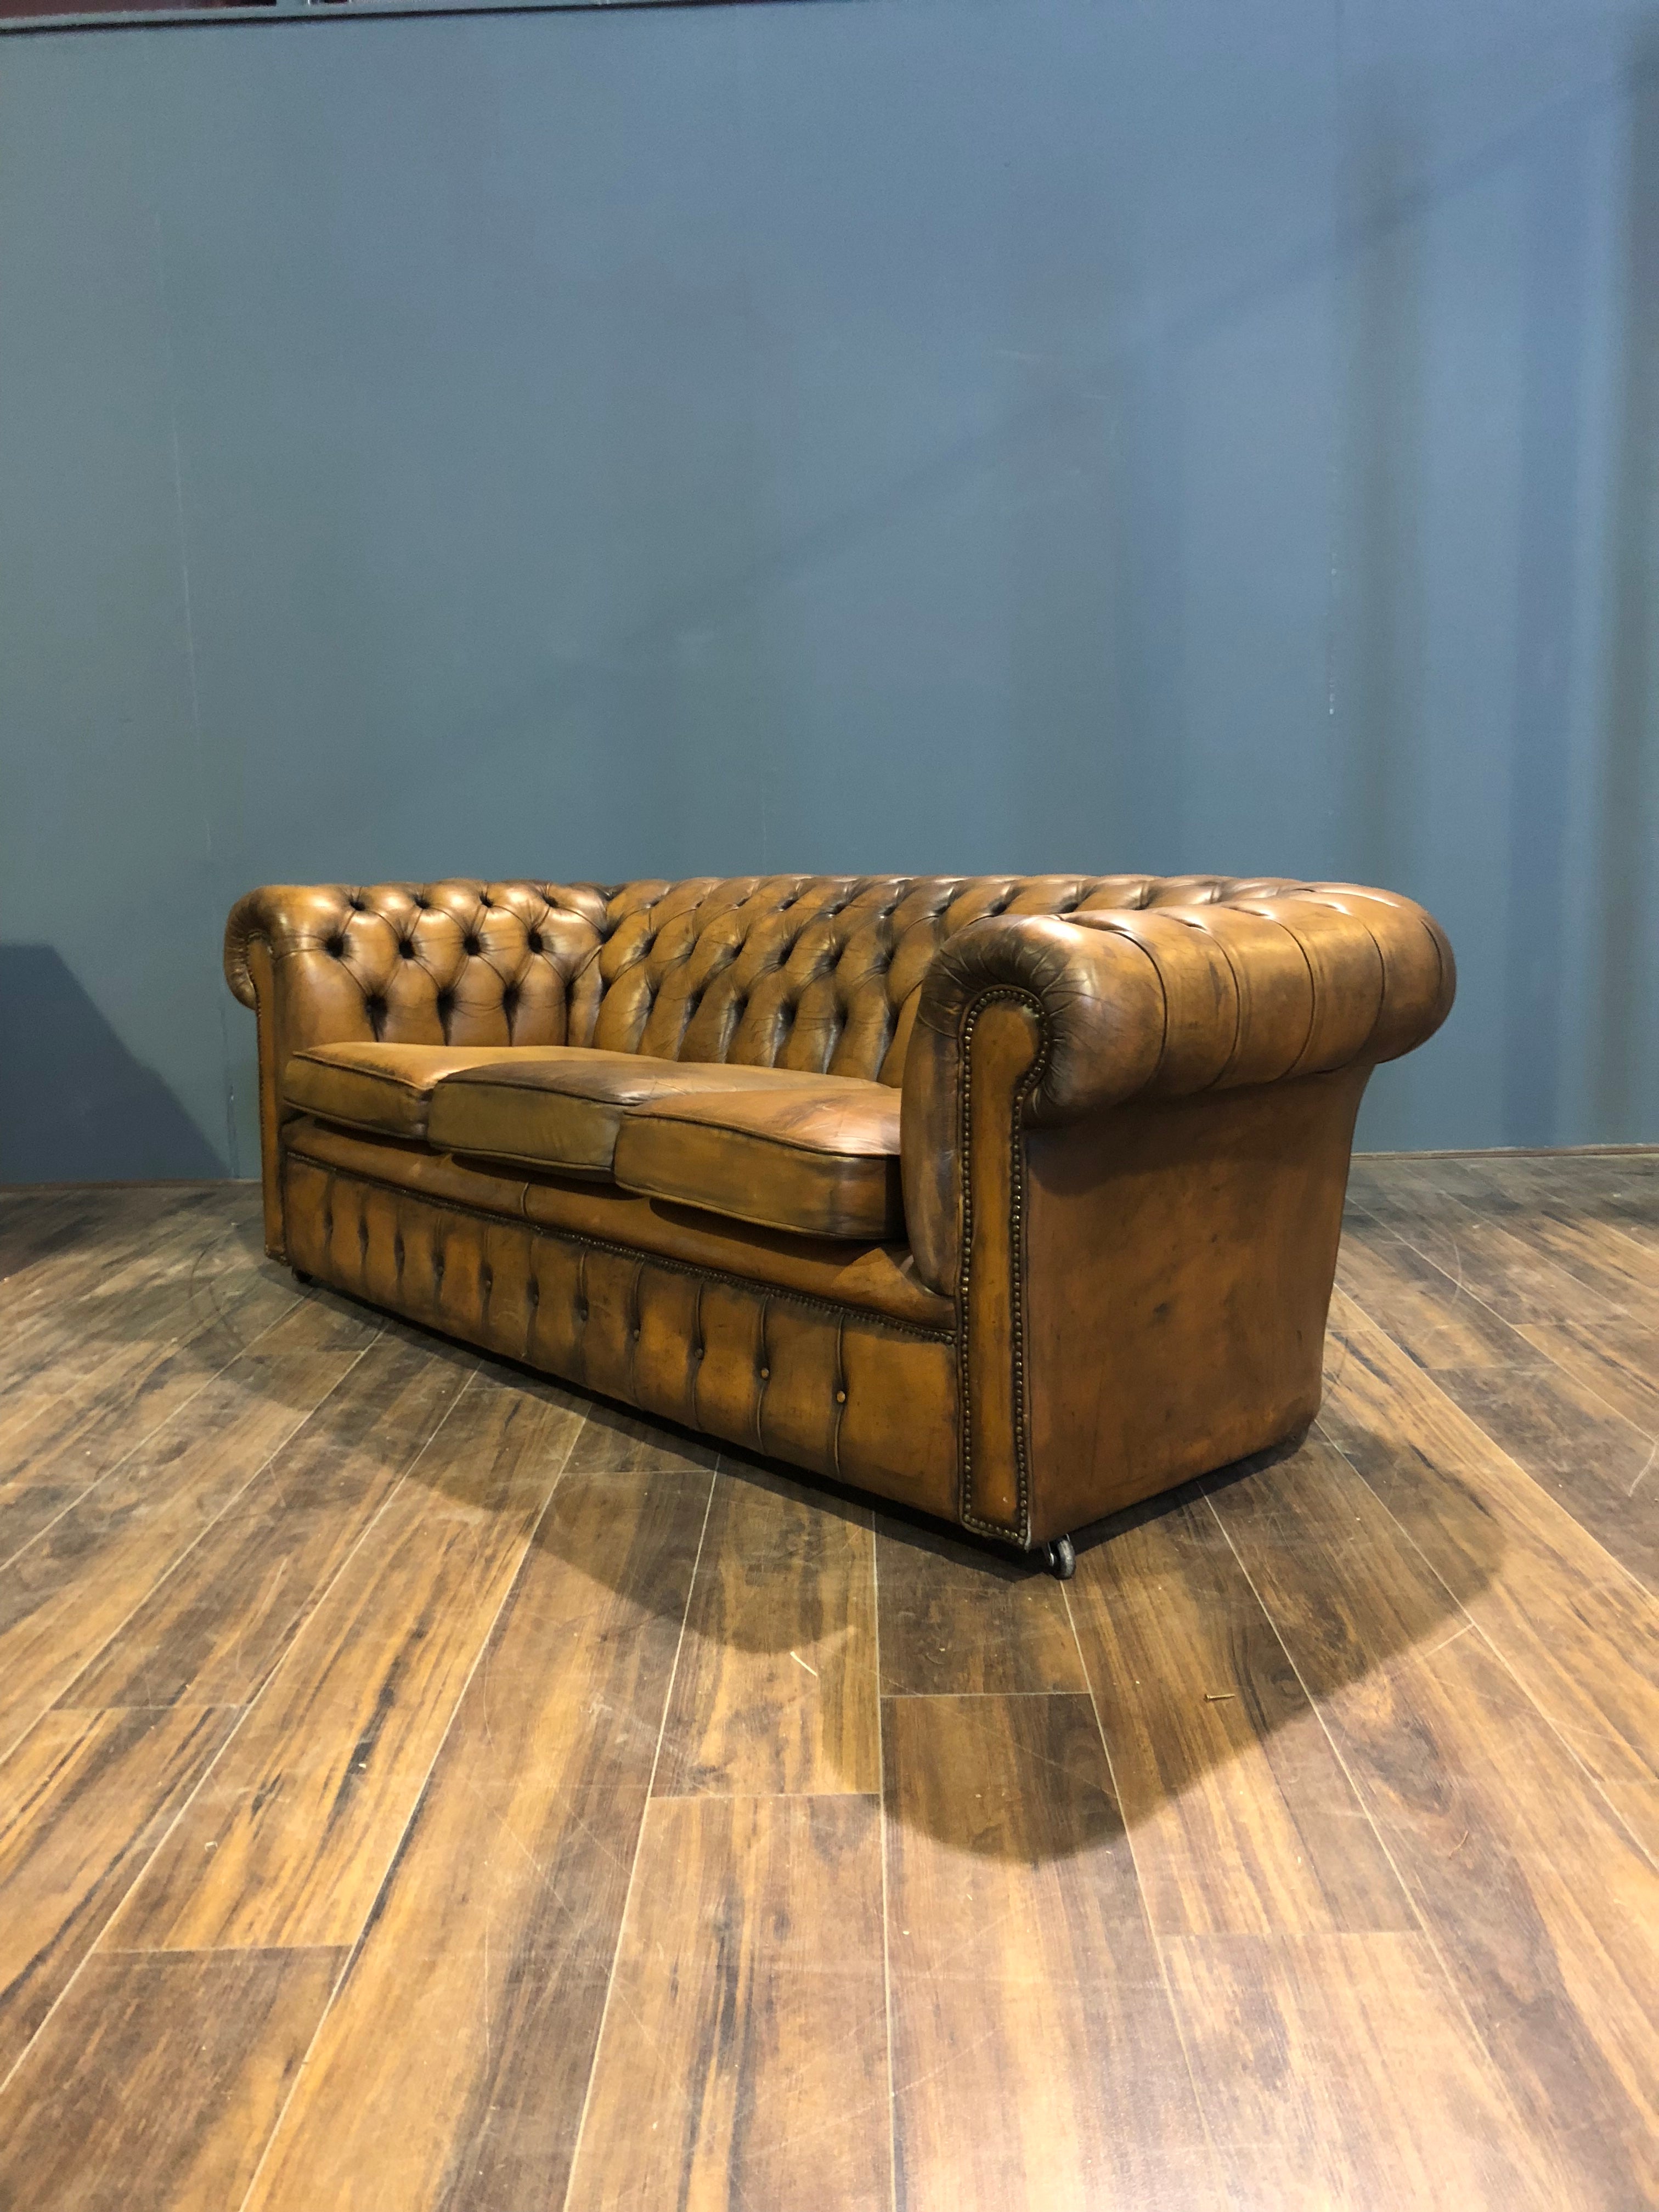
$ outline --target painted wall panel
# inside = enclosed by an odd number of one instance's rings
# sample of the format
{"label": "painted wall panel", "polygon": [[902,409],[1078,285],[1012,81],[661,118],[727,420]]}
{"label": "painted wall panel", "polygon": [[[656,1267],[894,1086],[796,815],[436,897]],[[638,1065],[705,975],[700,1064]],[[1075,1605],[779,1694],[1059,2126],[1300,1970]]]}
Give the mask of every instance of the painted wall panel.
{"label": "painted wall panel", "polygon": [[253,882],[471,872],[615,875],[757,868],[1215,868],[1360,878],[1423,897],[1454,934],[1464,991],[1443,1036],[1374,1085],[1363,1140],[1405,1147],[1659,1138],[1659,789],[1654,616],[1659,540],[1659,0],[810,0],[810,3],[29,35],[0,45],[0,1180],[252,1169],[252,1027],[218,979],[223,909]]}

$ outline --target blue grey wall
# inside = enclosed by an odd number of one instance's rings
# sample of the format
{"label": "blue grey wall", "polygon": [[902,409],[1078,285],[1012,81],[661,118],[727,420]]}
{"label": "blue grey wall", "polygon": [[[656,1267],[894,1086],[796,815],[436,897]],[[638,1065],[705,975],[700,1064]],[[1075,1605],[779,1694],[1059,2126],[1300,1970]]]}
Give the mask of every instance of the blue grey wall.
{"label": "blue grey wall", "polygon": [[1431,1147],[1659,1137],[1659,8],[1571,0],[817,0],[811,4],[112,31],[0,42],[0,1178],[252,1171],[252,1024],[219,980],[218,932],[234,895],[264,879],[818,869],[1212,869],[1346,877],[1406,889],[1442,915],[1462,957],[1462,1001],[1441,1039],[1374,1084],[1364,1142]]}

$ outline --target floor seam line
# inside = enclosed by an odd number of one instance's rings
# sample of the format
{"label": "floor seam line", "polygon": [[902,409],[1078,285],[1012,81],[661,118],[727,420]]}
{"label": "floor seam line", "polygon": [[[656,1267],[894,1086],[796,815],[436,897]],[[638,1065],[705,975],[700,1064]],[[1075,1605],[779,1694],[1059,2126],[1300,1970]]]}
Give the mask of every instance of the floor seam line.
{"label": "floor seam line", "polygon": [[[247,2204],[280,2134],[313,2050],[375,1924],[379,1909],[401,1862],[428,1797],[433,1777],[465,1698],[528,1559],[536,1537],[562,1485],[581,1424],[573,1432],[546,1498],[529,1531],[522,1555],[483,1632],[405,1820],[394,1841],[360,1928],[344,1948],[344,1958],[261,2149],[238,2209]],[[483,1370],[476,1367],[381,1506],[383,1512],[389,1505]],[[363,1534],[363,1541],[381,1516],[378,1511]]]}
{"label": "floor seam line", "polygon": [[652,1765],[641,1804],[639,1823],[601,2009],[594,2036],[592,2052],[572,2143],[566,2185],[560,2200],[562,2212],[568,2212],[592,2094],[627,1928],[653,1790],[702,1558],[718,1477],[718,1467],[708,1471],[708,1488],[673,1659],[667,1680]]}

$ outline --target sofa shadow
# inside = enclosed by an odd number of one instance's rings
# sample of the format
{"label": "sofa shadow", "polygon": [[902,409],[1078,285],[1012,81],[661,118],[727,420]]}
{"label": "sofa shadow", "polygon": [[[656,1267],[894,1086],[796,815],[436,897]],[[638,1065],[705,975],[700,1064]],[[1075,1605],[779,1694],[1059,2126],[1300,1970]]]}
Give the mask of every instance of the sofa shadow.
{"label": "sofa shadow", "polygon": [[94,1178],[115,1181],[224,1177],[228,1167],[159,1075],[132,1055],[55,949],[38,943],[0,945],[0,1033],[7,1041],[0,1062],[0,1185],[30,1185]]}
{"label": "sofa shadow", "polygon": [[[1065,1623],[1067,1598],[1033,1555],[1028,1559],[834,1482],[808,1475],[509,1363],[478,1354],[495,1370],[585,1414],[564,1475],[626,1472],[744,1485],[878,1536],[884,1636],[898,1627],[893,1607],[926,1605],[930,1633],[981,1635],[1017,1629],[1021,1607]],[[1063,1779],[1046,1777],[1042,1790],[1063,1788],[1066,1801],[1054,1819],[985,1818],[961,1826],[963,1776],[907,1790],[901,1821],[970,1856],[1048,1863],[1115,1847],[1218,1770],[1268,1747],[1286,1724],[1318,1725],[1313,1711],[1294,1686],[1294,1668],[1267,1612],[1241,1632],[1231,1618],[1225,1632],[1237,1660],[1237,1680],[1225,1686],[1249,1717],[1244,1727],[1205,1724],[1199,1716],[1166,1747],[1153,1747],[1157,1783],[1149,1789],[1143,1755],[1135,1790],[1119,1796],[1109,1702],[1093,1673],[1073,1683],[1079,1700],[1093,1692],[1109,1754],[1097,1765],[1068,1759]],[[1327,1573],[1341,1508],[1330,1492],[1330,1444],[1316,1433],[1212,1473],[1078,1532],[1073,1607],[1100,1601],[1086,1593],[1093,1577],[1103,1592],[1126,1571],[1122,1557],[1143,1531],[1191,1545],[1194,1527],[1212,1547],[1235,1606],[1256,1606],[1223,1529],[1227,1518],[1255,1514],[1303,1608],[1323,1620],[1344,1601]],[[1483,1552],[1471,1554],[1464,1575],[1448,1583],[1423,1577],[1431,1613],[1378,1604],[1365,1613],[1363,1635],[1322,1636],[1322,1696],[1329,1698],[1455,1623],[1461,1607],[1492,1579],[1503,1552],[1501,1534],[1482,1520]],[[726,1649],[782,1660],[798,1645],[812,1608],[810,1595],[719,1624]],[[636,1577],[622,1552],[614,1559],[563,1551],[564,1528],[556,1510],[545,1516],[533,1540],[567,1558],[574,1568],[647,1606],[660,1578]],[[757,1576],[775,1562],[782,1581],[802,1573],[799,1525],[785,1522],[778,1549],[744,1556]],[[987,1795],[1006,1789],[1006,1745],[987,1735]],[[1149,1567],[1146,1583],[1127,1593],[1139,1607],[1158,1604],[1157,1572]],[[976,1740],[972,1725],[951,1739],[953,1759]],[[1267,1668],[1273,1682],[1253,1680],[1251,1666]],[[1285,1475],[1306,1477],[1286,1498]],[[1157,1683],[1146,1685],[1146,1705],[1160,1701]],[[682,1618],[661,1601],[660,1618]]]}

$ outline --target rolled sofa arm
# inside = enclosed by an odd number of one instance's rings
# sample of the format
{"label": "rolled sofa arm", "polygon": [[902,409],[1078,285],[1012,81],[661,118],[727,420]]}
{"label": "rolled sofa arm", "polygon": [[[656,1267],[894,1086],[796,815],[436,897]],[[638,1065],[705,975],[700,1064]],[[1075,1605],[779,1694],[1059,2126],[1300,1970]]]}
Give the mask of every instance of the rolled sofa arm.
{"label": "rolled sofa arm", "polygon": [[958,1273],[964,1197],[960,1174],[970,1121],[1036,1126],[1074,1121],[1143,1096],[1171,1097],[1273,1082],[1395,1058],[1424,1042],[1445,1020],[1455,990],[1452,950],[1439,926],[1416,903],[1392,894],[1341,884],[1317,884],[1263,896],[1060,917],[991,917],[968,926],[937,955],[927,971],[904,1071],[901,1139],[906,1217],[919,1273],[933,1287],[949,1293]]}

